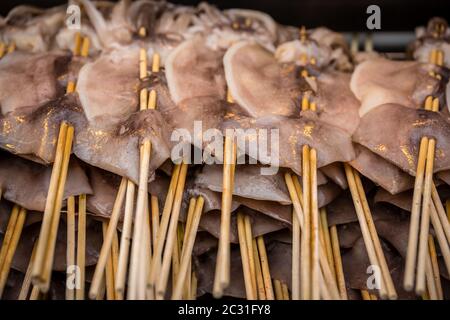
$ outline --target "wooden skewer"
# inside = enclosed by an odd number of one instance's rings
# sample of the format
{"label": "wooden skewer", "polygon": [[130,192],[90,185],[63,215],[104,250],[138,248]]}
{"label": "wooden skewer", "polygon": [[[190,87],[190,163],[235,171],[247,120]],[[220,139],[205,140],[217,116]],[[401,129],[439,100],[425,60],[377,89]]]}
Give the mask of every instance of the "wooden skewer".
{"label": "wooden skewer", "polygon": [[3,58],[4,54],[5,56],[6,47],[5,43],[0,41],[0,59]]}
{"label": "wooden skewer", "polygon": [[361,179],[358,173],[354,170],[354,176],[357,188],[364,212],[365,220],[367,224],[371,237],[377,257],[384,281],[386,285],[387,292],[390,299],[396,299],[397,295],[392,278],[390,274],[389,268],[386,261],[376,229],[365,194]]}
{"label": "wooden skewer", "polygon": [[371,298],[369,292],[367,290],[363,290],[363,288],[361,291],[361,295],[363,300],[371,300]]}
{"label": "wooden skewer", "polygon": [[310,148],[310,168],[311,172],[310,177],[311,198],[311,267],[312,279],[311,298],[315,300],[320,300],[319,288],[320,290],[320,280],[319,276],[320,272],[319,251],[319,224],[320,222],[318,205],[317,182],[317,156],[315,148]]}
{"label": "wooden skewer", "polygon": [[77,265],[79,269],[79,288],[76,289],[76,300],[84,300],[85,290],[85,268],[86,246],[86,195],[84,194],[79,196],[78,225],[77,250]]}
{"label": "wooden skewer", "polygon": [[[339,293],[335,279],[328,264],[328,260],[325,251],[325,243],[321,241],[319,245],[320,245],[321,250],[319,250],[319,256],[321,268],[322,268],[323,278],[326,283],[325,286],[320,286],[321,290],[323,289],[329,291],[327,292],[331,299],[337,300],[340,298]],[[300,195],[302,194],[302,189],[298,178],[295,174],[293,177],[293,183],[295,187],[296,192],[299,198],[301,199]],[[303,227],[301,222],[300,223],[301,231]],[[299,202],[302,204],[302,201]]]}
{"label": "wooden skewer", "polygon": [[[182,243],[186,243],[191,227],[194,214],[195,206],[197,201],[194,197],[190,199],[187,216],[187,220],[186,222],[184,235]],[[190,299],[191,286],[192,282],[192,265],[191,258],[188,263],[188,269],[186,275],[186,279],[184,288],[183,299]],[[182,251],[182,247],[181,246],[180,252]]]}
{"label": "wooden skewer", "polygon": [[157,250],[156,249],[156,246],[157,236],[159,225],[159,204],[158,199],[157,197],[152,195],[151,198],[151,217],[152,223],[151,221],[152,230],[153,242],[152,240],[153,246],[153,251]]}
{"label": "wooden skewer", "polygon": [[95,298],[95,300],[104,300],[104,299],[106,292],[106,276],[104,276],[103,278],[102,276],[100,287],[98,294]]}
{"label": "wooden skewer", "polygon": [[[352,197],[354,204],[355,209],[359,222],[365,245],[371,265],[380,266],[371,235],[366,221],[363,207],[357,187],[353,170],[346,162],[344,165],[347,178]],[[385,287],[384,280],[384,275],[381,278],[380,292],[382,297],[386,297],[388,295]]]}
{"label": "wooden skewer", "polygon": [[185,233],[187,236],[183,243],[182,253],[181,254],[180,267],[174,291],[172,295],[172,299],[181,299],[183,290],[184,283],[188,275],[187,271],[190,264],[192,252],[194,245],[199,223],[203,209],[204,201],[203,197],[199,196],[196,201],[195,209],[193,213],[190,225],[188,229],[186,229]]}
{"label": "wooden skewer", "polygon": [[123,296],[119,295],[117,295],[115,290],[116,284],[116,278],[118,266],[119,246],[118,234],[116,229],[114,233],[113,238],[111,250],[112,270],[113,271],[114,287],[113,286],[114,298],[116,300],[123,300]]}
{"label": "wooden skewer", "polygon": [[282,290],[283,296],[283,300],[287,300],[291,299],[289,297],[289,292],[288,287],[286,283],[282,283]]}
{"label": "wooden skewer", "polygon": [[12,41],[8,47],[7,52],[8,54],[13,53],[16,49],[16,44],[13,40],[13,43]]}
{"label": "wooden skewer", "polygon": [[432,185],[432,199],[437,212],[437,214],[439,218],[441,226],[446,237],[448,242],[450,243],[450,223],[448,218],[447,218],[445,210],[439,196],[438,192],[434,183]]}
{"label": "wooden skewer", "polygon": [[258,300],[266,300],[266,295],[263,277],[261,267],[260,259],[256,239],[253,239],[252,242],[254,259],[255,261],[255,267],[257,284],[258,292]]}
{"label": "wooden skewer", "polygon": [[320,209],[320,219],[321,233],[323,237],[323,241],[325,244],[325,249],[328,260],[329,265],[332,272],[336,279],[337,279],[335,268],[335,265],[333,256],[333,252],[331,242],[330,230],[329,230],[327,218],[327,213],[325,207],[324,207]]}
{"label": "wooden skewer", "polygon": [[11,264],[18,244],[23,228],[27,212],[25,208],[21,208],[18,215],[16,223],[14,227],[13,234],[6,253],[5,259],[0,271],[0,297],[2,296],[10,270]]}
{"label": "wooden skewer", "polygon": [[[81,52],[82,40],[81,34],[78,31],[75,36],[75,43],[73,51],[73,55],[75,56],[79,56]],[[73,80],[69,80],[67,84],[66,92],[69,93],[71,93],[75,91],[75,83]]]}
{"label": "wooden skewer", "polygon": [[410,222],[409,230],[407,251],[405,268],[404,285],[405,290],[412,291],[414,284],[414,274],[417,254],[418,238],[419,234],[420,212],[422,198],[424,174],[425,165],[428,146],[428,138],[423,137],[420,144],[419,155],[417,167],[412,204],[412,208]]}
{"label": "wooden skewer", "polygon": [[33,286],[30,296],[29,300],[38,300],[40,295],[40,292],[38,286]]}
{"label": "wooden skewer", "polygon": [[188,165],[183,162],[181,166],[180,175],[178,180],[175,195],[175,200],[173,205],[172,212],[170,219],[170,223],[167,234],[167,238],[163,258],[162,265],[157,283],[156,290],[156,298],[160,299],[164,298],[165,293],[167,284],[170,267],[172,252],[175,240],[176,228],[178,221],[184,189],[185,184]]}
{"label": "wooden skewer", "polygon": [[425,272],[426,254],[428,250],[428,238],[430,218],[431,190],[433,179],[434,158],[435,152],[435,145],[436,141],[433,139],[429,139],[425,172],[425,178],[423,196],[423,202],[419,238],[419,248],[417,265],[416,284],[416,293],[420,295],[425,291]]}
{"label": "wooden skewer", "polygon": [[146,293],[145,287],[141,289],[142,281],[148,274],[148,270],[142,270],[140,263],[142,263],[141,259],[144,259],[146,243],[146,220],[147,219],[146,214],[148,207],[147,195],[148,187],[148,177],[150,160],[151,144],[149,140],[145,140],[142,146],[141,152],[140,171],[137,200],[133,238],[130,265],[130,276],[129,299],[145,299]]}
{"label": "wooden skewer", "polygon": [[273,284],[274,282],[275,296],[276,300],[284,300],[283,297],[283,293],[281,284],[280,280],[276,279],[274,279]]}
{"label": "wooden skewer", "polygon": [[33,265],[32,279],[34,284],[37,285],[42,279],[42,275],[44,267],[44,262],[45,260],[49,234],[51,226],[53,211],[54,211],[56,196],[63,159],[66,136],[68,126],[66,122],[63,122],[60,127],[56,150],[55,160],[53,166],[50,181],[42,223],[41,229],[36,251],[36,259]]}
{"label": "wooden skewer", "polygon": [[112,243],[114,235],[116,231],[117,225],[119,219],[122,206],[124,201],[126,188],[127,180],[126,178],[122,178],[115,201],[102,246],[94,273],[89,293],[89,299],[95,299],[98,295],[100,290],[101,282],[104,277],[105,268],[108,261],[108,257],[110,256]]}
{"label": "wooden skewer", "polygon": [[304,145],[302,151],[302,163],[303,193],[303,225],[301,239],[301,265],[300,269],[301,273],[301,295],[303,300],[307,300],[311,299],[311,283],[312,279],[311,270],[311,245],[310,241],[311,237],[311,213],[310,206],[311,202],[310,187],[310,164],[309,160],[310,156],[310,149],[308,145]]}
{"label": "wooden skewer", "polygon": [[[115,300],[114,286],[114,282],[113,265],[112,256],[111,252],[110,252],[107,258],[106,266],[105,270],[106,292],[106,296],[107,300]],[[105,239],[107,234],[108,224],[105,220],[102,224],[103,239]]]}
{"label": "wooden skewer", "polygon": [[43,262],[43,267],[39,285],[40,289],[43,293],[47,293],[50,285],[51,275],[54,258],[55,249],[62,204],[65,186],[67,177],[73,138],[74,134],[74,128],[71,126],[67,126],[67,133],[64,145],[64,152],[60,175],[58,181],[58,187],[56,191],[54,210],[51,219],[51,226],[49,232],[45,258]]}
{"label": "wooden skewer", "polygon": [[238,214],[237,221],[238,233],[240,250],[241,254],[241,259],[243,272],[246,295],[247,300],[255,300],[254,291],[250,270],[250,264],[249,260],[248,251],[247,240],[245,234],[245,226],[243,213],[239,212]]}
{"label": "wooden skewer", "polygon": [[0,253],[0,270],[2,270],[10,244],[14,234],[15,225],[16,225],[20,209],[19,205],[14,205],[11,211],[6,230],[2,243],[2,245]]}
{"label": "wooden skewer", "polygon": [[193,270],[192,274],[192,278],[191,283],[192,281],[191,290],[190,300],[196,300],[197,292],[197,278],[195,273]]}
{"label": "wooden skewer", "polygon": [[339,241],[336,225],[332,225],[330,229],[331,241],[332,249],[333,253],[334,263],[336,274],[336,279],[340,293],[341,299],[346,300],[348,299],[345,281],[340,250]]}
{"label": "wooden skewer", "polygon": [[[144,241],[141,247],[142,252],[141,254],[140,265],[139,269],[142,274],[140,277],[144,279],[148,279],[150,263],[150,258],[152,255],[152,239],[151,235],[150,214],[149,209],[150,211],[148,192],[145,196],[145,211],[143,229],[143,235]],[[147,299],[154,300],[154,291],[147,290],[147,285],[146,281],[139,281],[139,292],[142,292],[142,296],[146,296]]]}
{"label": "wooden skewer", "polygon": [[257,239],[258,250],[260,259],[261,265],[262,274],[264,282],[264,286],[267,300],[274,300],[274,293],[272,285],[272,281],[271,279],[269,266],[268,259],[264,242],[263,236],[258,236]]}
{"label": "wooden skewer", "polygon": [[[323,277],[326,282],[326,286],[321,286],[319,287],[329,291],[328,294],[334,299],[339,299],[339,292],[337,288],[337,285],[329,265],[328,264],[328,260],[325,253],[325,246],[324,242],[320,242],[319,246],[324,249],[319,250],[319,259],[323,274]],[[302,198],[299,196],[303,193],[297,175],[293,177],[289,175],[285,175],[285,179],[293,203],[295,211],[302,210]],[[300,215],[300,222],[299,222],[301,230],[304,228],[303,223],[303,215]],[[299,209],[295,209],[297,207]]]}
{"label": "wooden skewer", "polygon": [[118,270],[116,274],[116,279],[115,286],[116,294],[119,298],[123,298],[125,290],[125,285],[126,273],[129,259],[129,252],[131,240],[131,235],[134,204],[135,192],[135,186],[133,182],[129,180],[127,180],[125,207],[124,218],[121,237],[119,255],[118,266]]}
{"label": "wooden skewer", "polygon": [[32,266],[36,251],[36,246],[37,242],[35,242],[30,259],[24,278],[21,288],[18,298],[18,300],[25,300],[27,299],[31,284],[31,278]]}
{"label": "wooden skewer", "polygon": [[438,299],[443,300],[444,296],[443,295],[443,291],[440,276],[439,267],[437,257],[436,249],[433,237],[432,235],[429,235],[429,242],[428,240],[429,248],[429,254],[430,256],[433,273],[434,280],[437,293]]}
{"label": "wooden skewer", "polygon": [[[66,276],[68,281],[73,275],[69,272],[75,264],[75,196],[70,196],[67,201],[67,243],[66,258],[67,264]],[[66,291],[65,295],[67,300],[74,300],[75,296],[75,288],[70,286],[66,286]]]}
{"label": "wooden skewer", "polygon": [[450,220],[450,199],[447,199],[446,204],[447,216],[449,222]]}
{"label": "wooden skewer", "polygon": [[294,208],[292,215],[292,288],[292,300],[299,300],[301,296],[300,295],[300,238],[301,240],[300,224]]}
{"label": "wooden skewer", "polygon": [[181,256],[180,248],[180,244],[182,237],[181,235],[180,237],[180,230],[181,224],[179,221],[177,224],[175,235],[175,243],[173,247],[172,253],[172,257],[171,261],[172,265],[171,269],[172,273],[172,288],[175,288],[175,284],[178,278],[179,269]]}
{"label": "wooden skewer", "polygon": [[257,300],[257,284],[256,273],[255,258],[253,252],[253,238],[250,218],[247,214],[246,216],[245,214],[244,219],[245,234],[246,238],[247,252],[249,263],[250,272],[252,289],[253,289],[253,295]]}
{"label": "wooden skewer", "polygon": [[213,289],[213,294],[215,298],[220,298],[223,294],[223,290],[229,285],[230,275],[230,234],[231,212],[232,195],[234,187],[233,184],[233,176],[234,166],[236,162],[236,145],[233,137],[229,136],[225,136],[224,149],[223,180],[220,231],[218,250],[218,254],[216,264],[215,275]]}
{"label": "wooden skewer", "polygon": [[163,249],[168,227],[176,190],[177,185],[180,174],[181,164],[176,164],[174,168],[169,186],[166,197],[165,203],[162,214],[160,224],[159,224],[155,247],[153,254],[153,258],[151,261],[149,278],[147,286],[147,290],[154,290],[156,279],[159,274],[160,267]]}
{"label": "wooden skewer", "polygon": [[433,272],[433,268],[430,256],[428,251],[427,250],[426,259],[425,270],[426,288],[429,290],[424,290],[423,294],[427,293],[430,300],[438,300],[438,292],[436,286]]}
{"label": "wooden skewer", "polygon": [[441,251],[444,262],[448,272],[450,272],[450,249],[449,244],[446,239],[444,233],[442,226],[439,219],[435,205],[432,203],[430,207],[430,214],[431,222],[432,222],[436,237],[438,241]]}

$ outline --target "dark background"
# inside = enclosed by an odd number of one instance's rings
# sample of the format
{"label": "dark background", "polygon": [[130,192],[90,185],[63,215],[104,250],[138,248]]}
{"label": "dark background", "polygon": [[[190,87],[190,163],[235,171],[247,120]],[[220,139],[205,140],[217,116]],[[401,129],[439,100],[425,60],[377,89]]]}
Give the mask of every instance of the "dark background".
{"label": "dark background", "polygon": [[[324,25],[337,31],[367,31],[365,26],[367,17],[366,8],[373,3],[381,7],[381,26],[383,31],[413,31],[416,26],[425,24],[430,17],[441,16],[450,21],[450,0],[239,0],[209,0],[221,9],[228,8],[249,8],[263,11],[269,13],[277,22],[297,26],[304,25],[309,28]],[[0,0],[0,13],[5,16],[8,11],[16,5],[25,3],[43,7],[48,7],[68,2],[63,0],[28,0],[22,1]],[[169,2],[184,4],[195,4],[201,1],[183,0],[174,0]]]}

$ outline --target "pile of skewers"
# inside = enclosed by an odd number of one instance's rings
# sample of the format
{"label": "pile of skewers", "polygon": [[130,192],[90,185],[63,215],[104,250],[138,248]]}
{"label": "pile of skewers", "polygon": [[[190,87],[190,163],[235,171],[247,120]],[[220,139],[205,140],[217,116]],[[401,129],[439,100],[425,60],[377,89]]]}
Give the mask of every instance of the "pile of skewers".
{"label": "pile of skewers", "polygon": [[[63,26],[65,7],[33,11],[26,6],[12,10],[0,28],[0,232],[2,236],[0,256],[0,296],[7,299],[98,299],[119,300],[223,298],[228,296],[250,300],[443,299],[450,297],[450,164],[446,156],[450,151],[450,86],[449,82],[450,30],[444,20],[434,17],[408,48],[407,59],[398,62],[374,51],[370,42],[363,53],[353,43],[350,49],[343,36],[324,28],[310,29],[279,25],[264,13],[248,10],[219,10],[205,3],[193,8],[149,1],[108,3],[81,0],[82,26],[77,31]],[[241,145],[235,129],[260,132],[275,129],[279,137],[276,147],[270,136],[264,139],[277,152],[276,172],[265,176],[262,169],[274,166],[276,160]],[[208,128],[222,132],[219,150],[212,154],[220,163],[212,165],[204,156],[193,164],[191,154],[210,150],[204,142],[197,143],[195,127],[199,120]],[[183,155],[175,155],[174,132],[190,133],[192,138],[182,140]],[[52,31],[38,27],[43,22],[56,24]],[[243,136],[246,143],[256,140],[250,131]]]}

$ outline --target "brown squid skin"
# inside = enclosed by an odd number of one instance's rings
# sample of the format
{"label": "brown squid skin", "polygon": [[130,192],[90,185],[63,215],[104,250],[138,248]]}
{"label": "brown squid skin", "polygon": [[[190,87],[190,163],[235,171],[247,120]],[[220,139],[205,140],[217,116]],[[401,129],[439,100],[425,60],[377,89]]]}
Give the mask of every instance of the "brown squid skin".
{"label": "brown squid skin", "polygon": [[55,51],[44,53],[29,53],[16,51],[0,59],[0,99],[1,115],[7,115],[12,112],[15,112],[22,108],[26,108],[30,112],[36,110],[39,106],[64,94],[65,87],[59,82],[59,78],[67,73],[71,59],[70,53],[63,51]]}
{"label": "brown squid skin", "polygon": [[418,151],[421,138],[425,136],[436,139],[436,152],[434,164],[434,172],[444,171],[450,169],[450,158],[447,153],[450,152],[450,125],[442,115],[438,113],[429,111],[409,108],[394,104],[385,104],[379,106],[362,117],[360,125],[353,136],[353,140],[367,148],[403,170],[411,175],[415,175]]}
{"label": "brown squid skin", "polygon": [[16,111],[0,118],[0,147],[13,153],[25,156],[39,162],[52,163],[54,159],[54,150],[60,124],[65,120],[75,127],[75,136],[73,150],[74,154],[83,161],[128,178],[136,182],[138,178],[139,156],[139,146],[144,139],[150,139],[153,145],[150,167],[152,173],[170,156],[170,142],[169,129],[159,112],[155,110],[148,110],[132,114],[123,122],[112,128],[104,129],[99,129],[89,124],[80,105],[77,94],[69,94],[45,104],[33,112],[23,114]]}
{"label": "brown squid skin", "polygon": [[356,158],[349,163],[351,166],[363,175],[367,177],[372,181],[379,185],[392,194],[397,194],[410,189],[414,188],[414,179],[409,175],[398,167],[366,148],[356,143],[355,142],[354,147],[357,154]]}
{"label": "brown squid skin", "polygon": [[[39,211],[43,212],[44,210],[52,168],[50,166],[46,166],[20,158],[4,152],[0,153],[0,185],[3,191],[3,198],[15,203],[29,210]],[[63,199],[67,199],[70,196],[74,196],[82,194],[91,194],[93,191],[86,175],[76,158],[72,158],[69,164],[69,169],[65,187]]]}
{"label": "brown squid skin", "polygon": [[[303,145],[307,145],[317,150],[318,166],[319,168],[335,162],[347,162],[353,160],[355,156],[355,152],[352,143],[350,134],[341,129],[324,123],[317,119],[314,119],[312,115],[308,118],[302,117],[294,117],[270,116],[256,119],[244,116],[232,115],[223,122],[223,130],[230,128],[235,129],[254,129],[258,131],[262,129],[267,130],[268,135],[262,135],[261,139],[258,143],[266,143],[269,150],[266,154],[270,155],[272,134],[277,134],[274,130],[278,130],[279,144],[279,166],[292,169],[296,173],[301,175],[301,150]],[[243,136],[245,137],[247,149],[252,136],[248,134]],[[262,159],[258,159],[261,163],[275,165],[274,161],[269,162]],[[245,150],[245,153],[249,154],[249,150]]]}

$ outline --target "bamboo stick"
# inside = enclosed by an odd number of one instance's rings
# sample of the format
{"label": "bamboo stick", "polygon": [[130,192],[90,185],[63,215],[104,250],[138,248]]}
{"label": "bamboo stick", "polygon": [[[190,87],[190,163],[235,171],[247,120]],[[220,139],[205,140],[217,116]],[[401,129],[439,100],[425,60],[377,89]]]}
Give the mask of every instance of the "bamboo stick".
{"label": "bamboo stick", "polygon": [[64,152],[65,143],[68,126],[66,122],[63,122],[60,127],[59,134],[57,142],[55,159],[52,170],[43,218],[36,251],[36,259],[33,265],[32,280],[36,286],[42,279],[42,273],[44,268],[44,264],[46,256],[46,252],[54,209],[59,180],[61,174],[61,170]]}
{"label": "bamboo stick", "polygon": [[363,288],[361,291],[361,295],[363,300],[371,300],[371,298],[369,292],[367,290],[363,290]]}
{"label": "bamboo stick", "polygon": [[340,294],[341,299],[346,300],[348,299],[345,281],[340,250],[339,241],[336,225],[330,226],[331,242],[334,260],[334,264],[336,272],[336,278]]}
{"label": "bamboo stick", "polygon": [[301,237],[300,226],[297,215],[295,213],[295,208],[292,214],[292,286],[291,284],[292,292],[292,300],[299,300],[301,296],[300,285],[300,241]]}
{"label": "bamboo stick", "polygon": [[390,299],[397,299],[397,294],[395,288],[381,245],[372,216],[369,205],[367,201],[361,179],[358,173],[354,171],[354,176],[357,188],[364,212],[365,220],[367,224],[371,237],[380,267],[384,280],[389,298]]}
{"label": "bamboo stick", "polygon": [[404,283],[403,283],[405,290],[410,291],[414,288],[414,274],[416,262],[419,233],[420,216],[423,190],[424,172],[427,153],[428,145],[428,138],[424,137],[421,140],[415,181],[410,222],[408,238],[408,242],[405,268]]}
{"label": "bamboo stick", "polygon": [[158,199],[157,197],[152,195],[151,198],[151,218],[152,222],[151,224],[152,228],[152,232],[153,240],[152,238],[153,248],[153,253],[156,249],[157,233],[158,233],[159,225],[159,206]]}
{"label": "bamboo stick", "polygon": [[450,223],[446,215],[446,213],[440,198],[438,192],[434,183],[432,185],[432,198],[436,212],[439,218],[440,224],[447,239],[447,242],[450,243]]}
{"label": "bamboo stick", "polygon": [[95,299],[98,295],[100,290],[101,282],[104,277],[105,268],[109,257],[111,253],[111,248],[114,234],[116,231],[117,225],[124,200],[125,196],[127,180],[126,178],[122,178],[115,201],[104,239],[92,280],[91,285],[89,292],[89,299]]}
{"label": "bamboo stick", "polygon": [[288,287],[286,283],[282,283],[282,290],[283,296],[283,300],[290,300],[289,296],[289,292]]}
{"label": "bamboo stick", "polygon": [[7,279],[10,271],[11,265],[20,237],[22,233],[23,228],[27,212],[25,208],[21,208],[18,215],[11,240],[6,253],[5,259],[0,271],[0,299],[3,294]]}
{"label": "bamboo stick", "polygon": [[[195,206],[197,201],[194,197],[190,199],[187,216],[187,220],[186,222],[184,235],[182,243],[186,243],[187,242],[187,238],[189,234],[189,231],[191,227],[194,214]],[[188,269],[186,275],[186,279],[184,288],[183,299],[190,299],[190,295],[192,282],[192,263],[190,258],[188,264]],[[182,247],[180,251],[181,253],[182,249]]]}
{"label": "bamboo stick", "polygon": [[179,272],[174,291],[172,295],[172,299],[181,299],[182,294],[183,290],[183,286],[186,279],[189,275],[188,272],[188,268],[190,264],[192,252],[195,242],[197,232],[204,205],[204,200],[202,196],[199,196],[195,202],[195,210],[191,214],[192,217],[189,226],[185,231],[185,238],[183,242],[183,247],[181,253],[180,267]]}
{"label": "bamboo stick", "polygon": [[116,275],[115,284],[116,296],[122,299],[125,291],[125,283],[129,258],[129,254],[131,239],[131,233],[132,229],[134,204],[135,192],[135,186],[133,182],[127,179],[127,184],[125,206],[124,218],[121,237],[119,255],[118,266],[118,270]]}
{"label": "bamboo stick", "polygon": [[249,263],[250,272],[252,288],[253,290],[253,295],[257,300],[257,286],[256,273],[255,258],[253,252],[253,238],[250,218],[247,214],[246,216],[245,214],[244,219],[245,234],[246,238],[247,252]]}
{"label": "bamboo stick", "polygon": [[433,181],[434,156],[435,154],[435,144],[437,142],[433,139],[429,139],[427,154],[427,158],[425,170],[425,178],[423,196],[423,202],[419,238],[419,248],[417,265],[416,284],[416,293],[419,295],[423,293],[425,289],[425,272],[426,254],[428,250],[428,238],[430,218],[431,189],[431,185]]}
{"label": "bamboo stick", "polygon": [[[67,282],[73,275],[69,271],[75,264],[75,196],[70,196],[67,201],[67,239],[66,262],[66,276]],[[66,300],[74,300],[75,296],[75,288],[70,286],[66,285],[66,291],[65,296]]]}
{"label": "bamboo stick", "polygon": [[301,237],[301,268],[300,266],[301,276],[300,282],[301,286],[301,296],[303,300],[307,300],[311,299],[311,287],[312,283],[311,266],[311,248],[310,244],[311,232],[311,206],[310,208],[311,201],[310,188],[305,186],[310,186],[310,165],[309,161],[310,155],[310,150],[308,145],[304,145],[302,151],[302,167],[303,189],[303,223],[304,221]]}
{"label": "bamboo stick", "polygon": [[146,236],[146,229],[144,229],[146,225],[146,208],[148,204],[147,198],[149,166],[150,162],[151,144],[149,140],[145,140],[142,145],[141,152],[140,170],[136,210],[135,217],[135,221],[133,233],[133,241],[131,250],[130,271],[129,291],[128,296],[129,299],[145,299],[146,293],[145,288],[141,287],[142,279],[148,275],[148,270],[141,270],[140,259],[144,258],[144,252]]}
{"label": "bamboo stick", "polygon": [[430,214],[431,222],[432,222],[436,237],[438,241],[443,259],[448,272],[450,272],[450,249],[449,244],[446,239],[444,233],[442,226],[440,223],[438,215],[436,211],[437,211],[434,204],[432,203],[430,207]]}
{"label": "bamboo stick", "polygon": [[317,182],[317,154],[315,149],[311,147],[309,160],[310,162],[310,180],[311,208],[311,274],[312,278],[311,297],[314,300],[319,300],[320,298],[319,289],[320,291],[320,282],[319,273],[321,272],[320,268],[319,255],[319,225],[320,221],[318,205]]}
{"label": "bamboo stick", "polygon": [[215,298],[220,298],[223,294],[223,290],[229,285],[230,271],[230,234],[231,212],[232,193],[234,188],[233,183],[233,166],[236,162],[235,151],[236,145],[235,147],[234,137],[228,136],[225,136],[224,151],[223,177],[222,196],[220,231],[218,250],[213,288],[213,294]]}
{"label": "bamboo stick", "polygon": [[[108,255],[105,270],[106,292],[106,296],[107,300],[115,300],[114,285],[113,264],[111,251]],[[108,224],[105,220],[102,224],[103,239],[105,239],[107,234]]]}
{"label": "bamboo stick", "polygon": [[248,252],[247,240],[245,234],[245,229],[244,218],[243,214],[239,211],[237,219],[238,234],[241,258],[244,280],[246,295],[247,300],[255,300],[254,291],[251,276],[250,269],[250,265],[249,261]]}
{"label": "bamboo stick", "polygon": [[262,274],[264,283],[265,292],[267,300],[274,300],[274,295],[270,273],[268,259],[264,242],[263,236],[259,236],[256,238],[261,265]]}
{"label": "bamboo stick", "polygon": [[162,266],[160,272],[159,277],[156,288],[156,299],[162,299],[165,293],[167,284],[173,247],[175,242],[175,236],[176,228],[178,221],[184,189],[185,184],[188,165],[183,162],[181,167],[179,181],[178,179],[177,184],[175,196],[175,200],[173,205],[169,228],[167,234],[167,238],[163,257]]}
{"label": "bamboo stick", "polygon": [[159,271],[161,267],[161,262],[163,249],[172,210],[173,203],[175,196],[176,189],[179,177],[180,176],[181,164],[176,164],[174,168],[169,186],[166,197],[165,203],[162,214],[160,223],[158,229],[157,238],[153,255],[150,266],[150,272],[147,287],[148,290],[154,290],[157,275],[159,275]]}
{"label": "bamboo stick", "polygon": [[6,49],[6,45],[5,43],[0,41],[0,59],[3,58],[4,54],[5,56]]}
{"label": "bamboo stick", "polygon": [[58,186],[56,191],[55,204],[53,210],[54,210],[51,219],[51,226],[49,232],[45,258],[43,265],[42,273],[40,279],[39,288],[43,293],[47,293],[50,285],[51,275],[53,265],[56,242],[63,198],[65,185],[67,177],[73,138],[74,134],[74,129],[70,124],[67,128],[67,133],[64,145],[64,153],[62,161],[61,170],[58,182]]}
{"label": "bamboo stick", "polygon": [[27,269],[24,278],[18,297],[18,300],[25,300],[27,299],[31,284],[31,278],[32,266],[36,251],[36,246],[37,242],[35,242],[33,246],[32,254],[31,254]]}
{"label": "bamboo stick", "polygon": [[430,300],[438,300],[438,292],[436,286],[434,277],[432,264],[430,256],[428,250],[426,256],[425,273],[426,287],[428,290],[424,289],[424,294],[427,293]]}
{"label": "bamboo stick", "polygon": [[[365,214],[356,184],[355,177],[353,173],[353,169],[349,165],[345,163],[344,165],[346,174],[354,205],[363,237],[363,238],[368,255],[371,265],[380,266],[377,255],[375,250],[373,241],[365,218]],[[384,276],[381,277],[382,282],[379,289],[382,297],[386,297],[387,293],[384,282]]]}
{"label": "bamboo stick", "polygon": [[283,293],[281,284],[280,280],[276,279],[274,279],[273,284],[275,291],[275,296],[276,300],[284,300],[283,297]]}
{"label": "bamboo stick", "polygon": [[85,290],[85,274],[86,240],[86,195],[84,194],[79,196],[78,224],[77,252],[77,265],[79,269],[79,288],[76,289],[76,300],[84,300]]}
{"label": "bamboo stick", "polygon": [[337,279],[335,267],[331,242],[330,231],[328,225],[327,217],[327,213],[325,207],[324,207],[320,209],[320,220],[321,232],[323,236],[323,240],[325,244],[325,249],[328,260],[329,265],[332,272],[336,279]]}
{"label": "bamboo stick", "polygon": [[10,244],[14,234],[15,225],[16,225],[20,209],[19,205],[14,205],[11,211],[7,226],[2,243],[2,245],[0,253],[0,270],[2,270]]}
{"label": "bamboo stick", "polygon": [[261,300],[266,300],[266,295],[263,277],[261,268],[261,264],[256,239],[253,239],[252,241],[254,260],[255,258],[255,267],[257,284],[258,292],[258,299]]}
{"label": "bamboo stick", "polygon": [[433,237],[432,235],[429,235],[429,242],[428,240],[429,248],[429,254],[430,256],[433,273],[434,280],[438,299],[443,300],[444,296],[443,295],[443,291],[440,276],[439,267],[437,257],[436,249]]}

